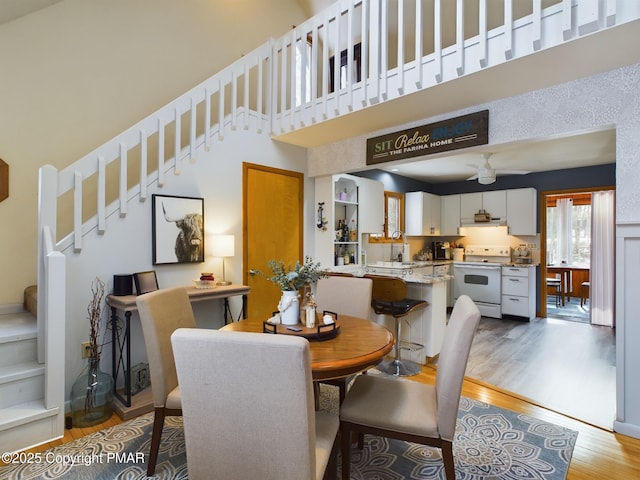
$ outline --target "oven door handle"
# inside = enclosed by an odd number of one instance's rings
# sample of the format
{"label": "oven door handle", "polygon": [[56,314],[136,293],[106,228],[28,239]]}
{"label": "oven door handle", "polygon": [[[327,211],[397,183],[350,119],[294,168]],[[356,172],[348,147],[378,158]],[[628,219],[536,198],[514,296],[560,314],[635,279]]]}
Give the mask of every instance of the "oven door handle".
{"label": "oven door handle", "polygon": [[453,269],[462,269],[483,270],[494,270],[501,271],[501,267],[499,266],[486,266],[472,265],[468,265],[460,266],[456,265]]}

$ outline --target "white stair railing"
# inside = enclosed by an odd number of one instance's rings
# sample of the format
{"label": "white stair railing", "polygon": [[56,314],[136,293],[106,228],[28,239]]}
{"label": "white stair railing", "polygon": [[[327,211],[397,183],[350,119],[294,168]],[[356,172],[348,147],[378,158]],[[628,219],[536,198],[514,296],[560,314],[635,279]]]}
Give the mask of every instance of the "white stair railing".
{"label": "white stair railing", "polygon": [[[166,172],[173,168],[176,174],[180,173],[182,162],[195,158],[195,152],[198,147],[211,148],[211,138],[217,133],[218,139],[223,139],[226,126],[224,120],[230,118],[230,128],[248,128],[250,114],[257,117],[257,132],[268,126],[267,95],[264,79],[269,77],[267,71],[270,67],[270,43],[266,43],[237,62],[192,89],[183,95],[69,166],[60,171],[57,176],[57,198],[73,191],[73,232],[56,243],[56,249],[63,250],[72,244],[75,252],[82,251],[82,238],[88,232],[96,228],[100,234],[105,232],[107,218],[117,212],[124,218],[127,213],[127,203],[137,196],[141,202],[147,198],[147,185],[157,181],[160,187],[164,185]],[[86,222],[82,221],[83,205],[86,201],[83,187],[93,176],[96,182],[96,214]],[[116,179],[108,174],[109,166],[115,162],[120,168]],[[106,199],[108,194],[116,191],[117,200],[107,206]],[[165,152],[165,140],[172,137],[173,152]],[[154,165],[153,173],[148,173],[148,164]],[[239,99],[239,90],[244,93]]]}

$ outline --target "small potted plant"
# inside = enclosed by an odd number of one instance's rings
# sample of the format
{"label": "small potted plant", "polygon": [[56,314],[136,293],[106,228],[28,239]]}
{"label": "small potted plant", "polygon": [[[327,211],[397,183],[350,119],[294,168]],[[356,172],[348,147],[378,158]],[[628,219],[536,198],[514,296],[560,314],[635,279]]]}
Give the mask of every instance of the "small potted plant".
{"label": "small potted plant", "polygon": [[290,265],[286,266],[283,261],[269,260],[268,265],[271,271],[271,275],[258,272],[263,276],[279,287],[282,292],[282,296],[278,305],[282,324],[295,325],[299,323],[299,290],[316,282],[326,274],[321,270],[319,262],[314,263],[311,257],[306,256],[303,263],[297,262],[293,267]]}

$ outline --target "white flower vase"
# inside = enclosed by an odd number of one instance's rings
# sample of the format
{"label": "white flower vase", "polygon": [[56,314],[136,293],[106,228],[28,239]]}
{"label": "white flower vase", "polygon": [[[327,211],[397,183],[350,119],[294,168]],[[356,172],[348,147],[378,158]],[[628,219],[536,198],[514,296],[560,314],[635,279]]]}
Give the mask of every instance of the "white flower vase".
{"label": "white flower vase", "polygon": [[281,323],[287,325],[297,325],[299,322],[299,317],[300,311],[297,291],[282,291],[282,296],[278,305],[278,309],[280,313]]}

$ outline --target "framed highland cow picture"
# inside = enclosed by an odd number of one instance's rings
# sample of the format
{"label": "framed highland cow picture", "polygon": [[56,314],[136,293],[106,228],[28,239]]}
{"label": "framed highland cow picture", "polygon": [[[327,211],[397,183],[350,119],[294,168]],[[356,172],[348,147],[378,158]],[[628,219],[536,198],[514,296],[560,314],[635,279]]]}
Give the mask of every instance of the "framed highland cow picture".
{"label": "framed highland cow picture", "polygon": [[182,263],[204,263],[204,198],[171,196],[153,194],[152,199],[152,252],[154,265]]}

